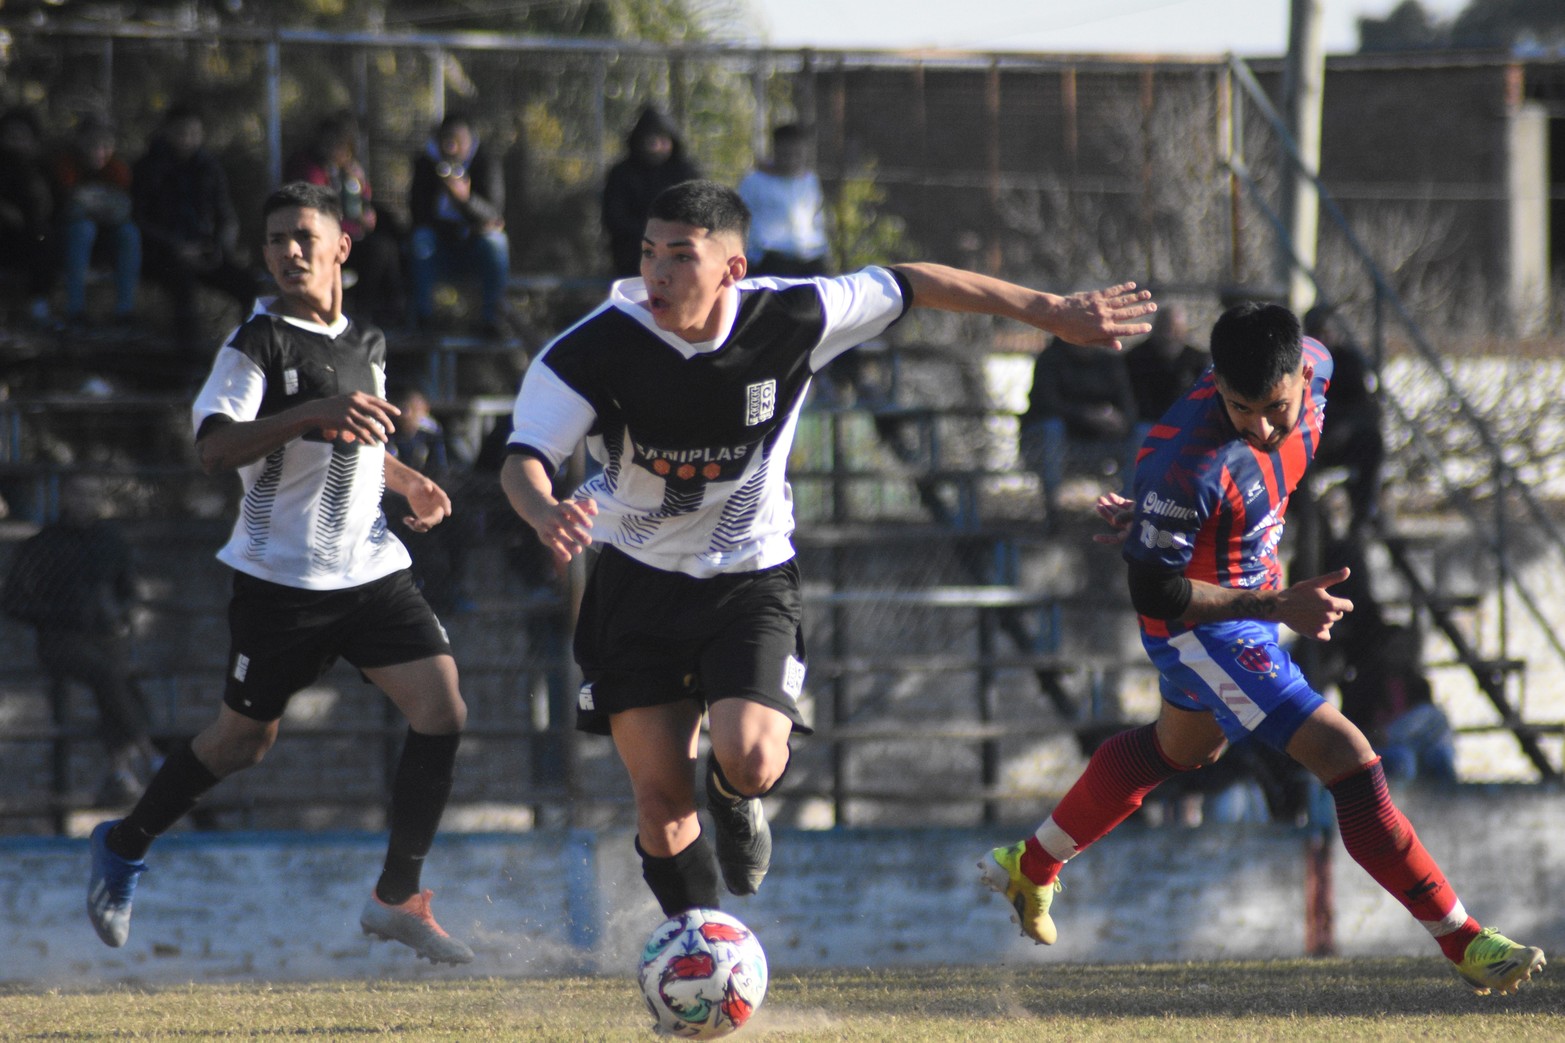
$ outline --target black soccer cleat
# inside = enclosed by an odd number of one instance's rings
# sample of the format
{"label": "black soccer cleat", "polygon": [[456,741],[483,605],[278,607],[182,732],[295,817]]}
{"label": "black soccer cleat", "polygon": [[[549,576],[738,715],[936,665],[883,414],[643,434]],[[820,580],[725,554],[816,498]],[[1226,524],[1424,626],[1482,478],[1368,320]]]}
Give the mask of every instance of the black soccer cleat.
{"label": "black soccer cleat", "polygon": [[706,776],[706,788],[708,807],[715,829],[716,856],[727,889],[736,896],[748,896],[756,893],[769,869],[772,849],[771,833],[760,798],[731,798],[720,791],[715,778],[714,763],[709,757]]}

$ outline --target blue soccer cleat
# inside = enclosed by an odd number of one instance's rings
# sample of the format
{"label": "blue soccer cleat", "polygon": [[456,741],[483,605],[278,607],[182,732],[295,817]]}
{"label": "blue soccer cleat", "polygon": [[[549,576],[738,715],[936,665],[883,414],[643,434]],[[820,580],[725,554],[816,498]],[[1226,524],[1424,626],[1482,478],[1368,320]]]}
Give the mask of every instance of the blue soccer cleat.
{"label": "blue soccer cleat", "polygon": [[86,902],[89,917],[100,939],[109,947],[122,947],[128,938],[132,908],[132,901],[138,878],[148,868],[144,860],[128,861],[108,849],[105,838],[118,820],[100,823],[90,834],[91,874]]}

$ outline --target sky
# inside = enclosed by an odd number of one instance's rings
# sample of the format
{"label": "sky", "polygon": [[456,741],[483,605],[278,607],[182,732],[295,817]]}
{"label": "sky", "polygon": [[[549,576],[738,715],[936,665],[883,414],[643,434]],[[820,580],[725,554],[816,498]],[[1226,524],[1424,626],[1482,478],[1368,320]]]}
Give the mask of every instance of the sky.
{"label": "sky", "polygon": [[[777,47],[986,50],[1136,54],[1223,54],[1231,51],[1246,57],[1276,56],[1286,52],[1290,0],[948,0],[747,0],[767,34],[760,42]],[[1401,0],[1320,0],[1324,40],[1328,54],[1356,52],[1358,16],[1384,17]],[[1446,19],[1466,5],[1466,0],[1421,0],[1425,10]]]}

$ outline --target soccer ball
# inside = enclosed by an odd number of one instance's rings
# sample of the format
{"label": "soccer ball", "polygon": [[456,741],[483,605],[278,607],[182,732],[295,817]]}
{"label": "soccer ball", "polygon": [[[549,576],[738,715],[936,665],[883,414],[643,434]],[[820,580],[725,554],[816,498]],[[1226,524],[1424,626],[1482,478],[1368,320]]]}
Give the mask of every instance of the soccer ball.
{"label": "soccer ball", "polygon": [[691,909],[666,920],[652,932],[641,954],[638,978],[645,1000],[655,1020],[654,1030],[661,1034],[693,1039],[717,1039],[741,1027],[761,1005],[769,981],[766,955],[754,934],[739,920],[716,909]]}

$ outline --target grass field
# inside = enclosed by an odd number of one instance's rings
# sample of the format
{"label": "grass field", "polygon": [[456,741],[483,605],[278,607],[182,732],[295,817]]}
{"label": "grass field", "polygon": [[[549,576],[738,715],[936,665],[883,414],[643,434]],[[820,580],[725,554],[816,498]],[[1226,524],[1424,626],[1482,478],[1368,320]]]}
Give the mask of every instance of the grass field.
{"label": "grass field", "polygon": [[[764,1005],[736,1040],[895,1041],[899,1043],[1040,1040],[1319,1040],[1323,1041],[1490,1040],[1565,1040],[1565,983],[1544,973],[1511,997],[1476,997],[1436,959],[1294,960],[1276,962],[825,971],[777,976]],[[463,1041],[630,1041],[654,1039],[635,984],[629,976],[611,978],[473,979],[432,982],[252,983],[92,990],[0,987],[0,1039],[7,1041],[164,1040],[186,1042],[244,1039]]]}

